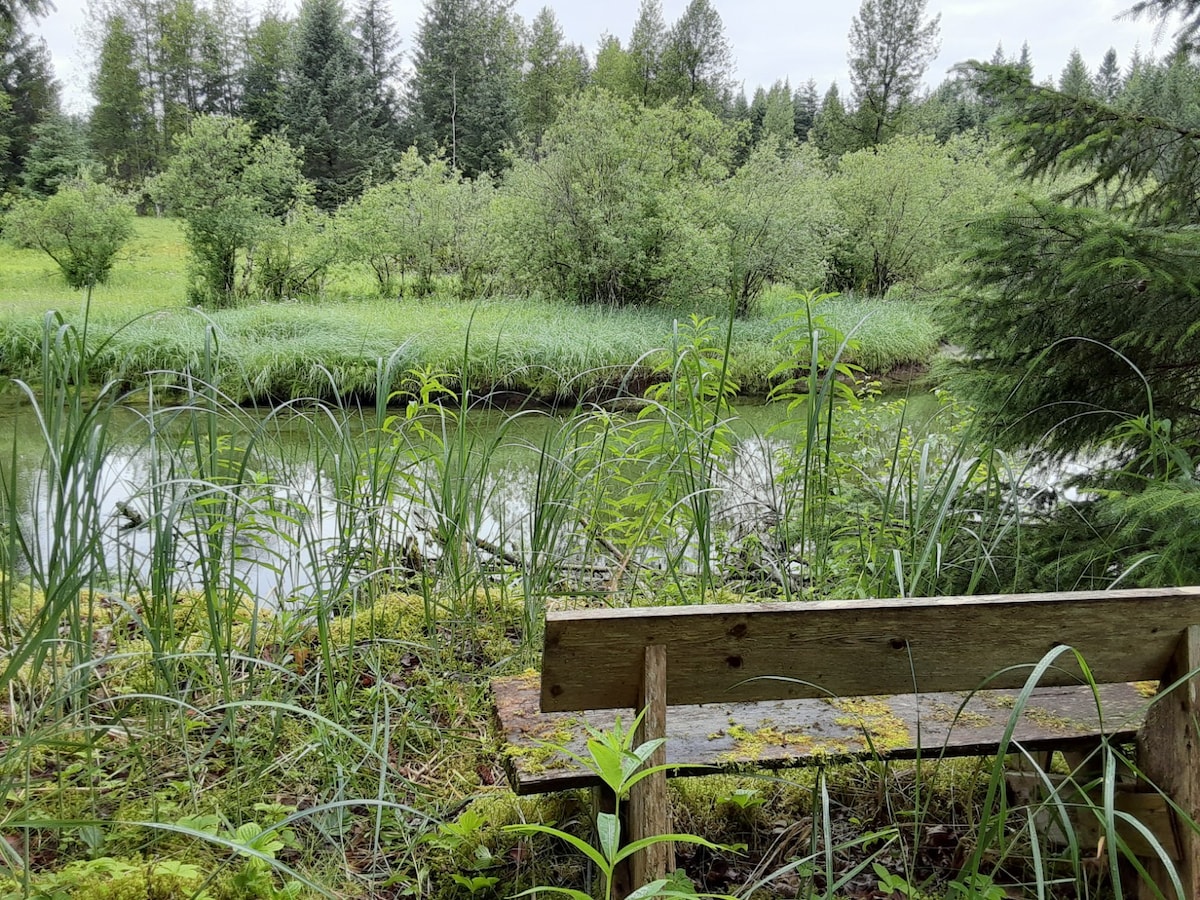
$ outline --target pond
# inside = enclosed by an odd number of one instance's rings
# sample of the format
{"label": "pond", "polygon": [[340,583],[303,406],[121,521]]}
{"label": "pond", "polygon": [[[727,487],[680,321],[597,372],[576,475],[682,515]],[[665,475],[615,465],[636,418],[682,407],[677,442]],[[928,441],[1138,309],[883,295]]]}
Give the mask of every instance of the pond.
{"label": "pond", "polygon": [[[901,431],[920,464],[952,469],[972,464],[938,428],[955,426],[943,403],[928,394],[810,417],[783,404],[737,403],[735,413],[698,409],[519,411],[478,408],[460,414],[428,405],[383,411],[288,405],[265,411],[207,402],[105,408],[97,419],[60,427],[46,422],[38,404],[12,391],[0,399],[0,442],[19,505],[14,520],[27,539],[23,568],[52,569],[84,555],[103,581],[125,591],[206,589],[218,584],[274,607],[286,607],[307,596],[347,591],[371,578],[406,584],[436,571],[439,578],[519,577],[537,591],[607,589],[647,572],[704,577],[715,583],[770,581],[786,593],[805,584],[820,529],[863,530],[863,498],[892,491],[887,468]],[[805,453],[807,431],[818,429],[813,455]],[[857,504],[825,501],[839,493]],[[60,434],[47,450],[46,430]]]}

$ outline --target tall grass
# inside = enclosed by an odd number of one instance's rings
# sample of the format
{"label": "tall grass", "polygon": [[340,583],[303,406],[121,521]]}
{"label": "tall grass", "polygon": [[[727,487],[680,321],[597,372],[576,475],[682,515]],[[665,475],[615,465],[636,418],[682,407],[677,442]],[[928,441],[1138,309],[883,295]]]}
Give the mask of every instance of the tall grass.
{"label": "tall grass", "polygon": [[[670,332],[677,313],[667,309],[617,311],[530,299],[487,300],[472,304],[433,298],[422,302],[348,301],[322,304],[263,304],[207,313],[179,306],[150,310],[134,323],[126,307],[114,305],[92,314],[93,334],[111,341],[88,358],[92,380],[138,386],[150,372],[162,383],[183,387],[186,373],[202,366],[208,327],[217,327],[223,350],[212,378],[233,400],[269,403],[295,397],[367,396],[374,388],[375,360],[401,352],[401,367],[451,373],[477,390],[510,390],[545,401],[591,398],[624,382],[649,378],[655,361],[647,356],[662,346],[662,336]],[[937,334],[926,311],[919,304],[875,303],[866,322],[888,319],[884,327],[864,326],[858,353],[869,370],[882,373],[898,365],[928,362],[937,351]],[[745,394],[764,396],[774,383],[771,372],[785,359],[772,340],[777,329],[772,315],[733,322],[729,374]],[[40,317],[12,312],[0,317],[0,372],[32,381],[40,371]],[[831,318],[863,317],[865,305],[853,300],[829,302]],[[781,296],[766,307],[776,311],[795,306],[795,301]],[[75,302],[61,305],[67,321],[78,322]]]}

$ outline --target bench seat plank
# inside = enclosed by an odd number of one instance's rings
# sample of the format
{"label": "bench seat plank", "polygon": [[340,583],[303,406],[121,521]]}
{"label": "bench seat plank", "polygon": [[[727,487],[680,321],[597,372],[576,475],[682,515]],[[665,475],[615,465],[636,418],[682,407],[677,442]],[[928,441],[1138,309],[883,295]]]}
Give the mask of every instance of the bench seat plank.
{"label": "bench seat plank", "polygon": [[[549,711],[633,707],[640,682],[644,648],[659,643],[668,645],[667,695],[670,706],[706,703],[717,697],[740,701],[955,690],[978,687],[1006,688],[1023,686],[1031,666],[1058,645],[1068,644],[1081,652],[1098,684],[1156,680],[1172,659],[1182,628],[1200,622],[1200,587],[880,600],[822,601],[567,611],[547,613],[542,674],[542,710]],[[1072,655],[1064,653],[1039,682],[1046,686],[1077,684],[1081,675]]]}
{"label": "bench seat plank", "polygon": [[[774,768],[813,764],[840,758],[915,758],[919,731],[922,757],[987,755],[995,752],[1009,719],[1017,690],[978,691],[968,699],[967,692],[830,699],[801,699],[669,707],[667,718],[667,762],[681,767],[675,774],[711,774],[713,769],[700,766]],[[506,748],[506,766],[516,794],[530,794],[597,785],[598,780],[572,760],[547,748],[542,742],[555,743],[586,757],[584,723],[602,729],[610,727],[618,713],[627,725],[632,719],[632,709],[542,713],[539,708],[539,678],[535,675],[497,679],[491,684],[501,732]],[[1086,749],[1103,733],[1115,740],[1132,740],[1142,720],[1153,686],[1122,684],[1100,685],[1102,728],[1092,691],[1085,686],[1037,688],[1013,736],[1027,749]],[[967,703],[956,721],[954,716],[966,698]]]}

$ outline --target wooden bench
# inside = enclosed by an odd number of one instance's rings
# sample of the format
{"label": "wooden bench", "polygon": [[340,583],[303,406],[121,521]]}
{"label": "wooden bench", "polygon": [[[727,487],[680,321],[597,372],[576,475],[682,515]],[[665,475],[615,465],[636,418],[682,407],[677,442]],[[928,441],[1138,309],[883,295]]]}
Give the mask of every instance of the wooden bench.
{"label": "wooden bench", "polygon": [[[994,754],[1000,749],[1015,697],[1039,661],[1064,644],[1078,650],[1100,689],[1099,705],[1072,652],[1062,652],[1044,673],[1011,737],[1027,751],[1094,747],[1102,739],[1138,741],[1138,769],[1162,794],[1153,794],[1163,821],[1147,825],[1170,850],[1188,898],[1200,898],[1200,837],[1169,812],[1164,793],[1191,822],[1200,821],[1200,765],[1197,723],[1200,658],[1200,587],[890,600],[773,603],[552,612],[547,617],[541,678],[498,679],[493,685],[501,731],[512,749],[510,774],[518,794],[594,785],[587,772],[561,758],[548,758],[532,749],[543,741],[578,741],[581,720],[602,728],[619,711],[646,710],[637,740],[668,739],[652,763],[669,763],[677,774],[701,774],[714,765],[782,766],[857,756],[891,758]],[[629,800],[628,840],[670,831],[665,774],[641,780]],[[673,864],[665,845],[635,855],[630,883],[635,887],[667,872]],[[1175,896],[1163,865],[1151,859],[1146,864],[1165,897]],[[1166,697],[1152,703],[1153,681],[1167,685],[1188,678]]]}

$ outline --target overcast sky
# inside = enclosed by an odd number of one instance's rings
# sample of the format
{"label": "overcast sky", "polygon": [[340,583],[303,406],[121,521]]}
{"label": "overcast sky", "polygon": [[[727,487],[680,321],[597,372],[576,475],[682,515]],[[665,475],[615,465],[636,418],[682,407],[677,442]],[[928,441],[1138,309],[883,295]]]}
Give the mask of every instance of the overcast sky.
{"label": "overcast sky", "polygon": [[[1164,55],[1171,47],[1171,31],[1161,34],[1152,21],[1115,20],[1133,0],[927,0],[929,15],[941,14],[941,50],[925,76],[931,86],[940,82],[952,65],[967,58],[989,58],[999,41],[1007,53],[1015,55],[1026,40],[1030,46],[1037,80],[1056,79],[1073,47],[1077,47],[1093,72],[1110,45],[1116,49],[1123,69],[1136,46],[1145,55]],[[845,93],[849,87],[846,62],[849,26],[860,0],[711,0],[721,16],[736,60],[737,76],[750,96],[758,85],[768,86],[779,78],[788,78],[795,87],[814,77],[822,94],[834,79]],[[82,112],[91,105],[87,87],[90,61],[84,38],[89,26],[85,0],[55,0],[57,9],[39,23],[38,29],[47,40],[69,112]],[[602,34],[612,33],[626,43],[641,0],[553,0],[548,4],[554,9],[568,40],[594,51]],[[410,47],[423,0],[391,0],[390,7],[405,51]],[[515,11],[529,22],[548,0],[516,0]],[[689,0],[662,0],[667,24],[680,16]],[[264,7],[265,0],[242,0],[249,10]],[[299,0],[281,0],[283,6],[295,10]],[[342,0],[350,8],[355,0]]]}

